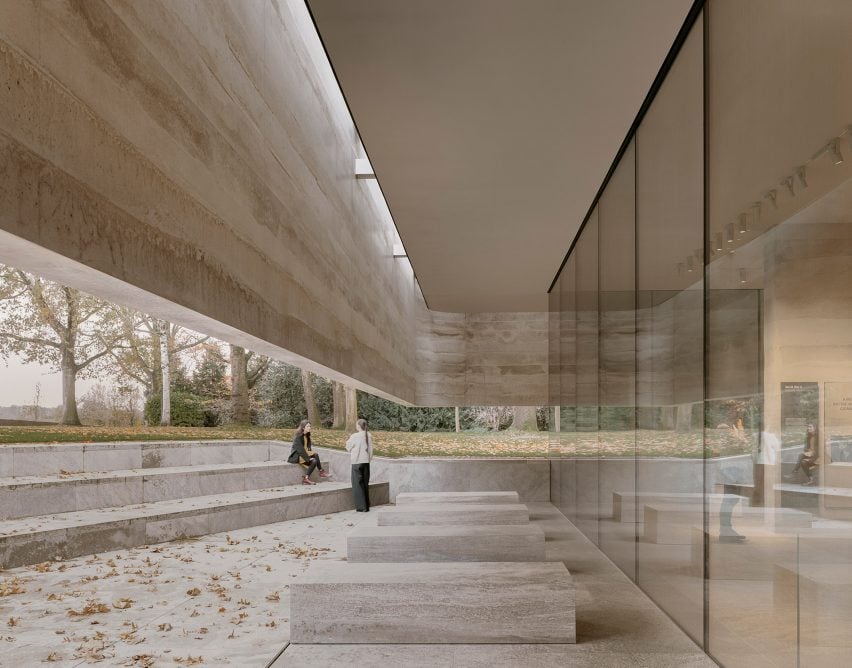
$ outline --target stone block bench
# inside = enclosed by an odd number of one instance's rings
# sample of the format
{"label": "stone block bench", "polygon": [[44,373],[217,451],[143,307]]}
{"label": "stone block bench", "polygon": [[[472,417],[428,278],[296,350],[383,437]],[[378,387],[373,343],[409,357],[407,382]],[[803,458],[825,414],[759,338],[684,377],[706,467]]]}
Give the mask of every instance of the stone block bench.
{"label": "stone block bench", "polygon": [[806,645],[813,646],[852,647],[852,637],[849,632],[849,621],[852,616],[852,570],[847,562],[842,562],[838,559],[835,563],[783,563],[774,565],[773,606],[776,618],[787,619],[791,628],[795,628],[798,622],[800,636]]}
{"label": "stone block bench", "polygon": [[[852,562],[852,533],[848,529],[824,528],[774,530],[766,527],[753,527],[745,531],[746,539],[743,543],[719,543],[718,530],[711,530],[707,537],[709,552],[707,556],[707,578],[714,580],[737,580],[770,581],[775,580],[775,564],[800,562],[810,564]],[[703,573],[705,565],[704,545],[705,537],[702,529],[695,527],[692,531],[691,574],[697,576]]]}
{"label": "stone block bench", "polygon": [[479,504],[506,503],[519,504],[520,500],[518,493],[513,491],[503,492],[411,492],[397,494],[395,502],[398,505],[417,503],[470,503]]}
{"label": "stone block bench", "polygon": [[377,518],[377,526],[420,525],[490,525],[527,524],[529,520],[529,511],[526,505],[502,503],[498,504],[448,503],[431,503],[427,504],[406,504],[379,510]]}
{"label": "stone block bench", "polygon": [[[693,527],[703,527],[703,510],[700,506],[688,507],[677,504],[650,504],[645,506],[644,541],[653,543],[689,545],[691,541],[691,531]],[[771,530],[780,529],[810,528],[812,524],[812,514],[803,511],[786,508],[748,508],[743,508],[735,516],[734,529],[765,527]],[[719,512],[710,512],[710,523],[718,528],[720,521]]]}
{"label": "stone block bench", "polygon": [[317,562],[310,571],[290,585],[290,642],[295,644],[452,643],[572,643],[576,641],[574,583],[563,563],[544,562],[522,563],[363,563]]}
{"label": "stone block bench", "polygon": [[[61,558],[66,558],[192,537],[353,509],[351,486],[347,483],[325,482],[311,487],[299,485],[173,500],[142,504],[38,516],[0,522],[0,570]],[[370,484],[371,501],[377,505],[389,502],[389,483]]]}
{"label": "stone block bench", "polygon": [[545,557],[545,537],[542,528],[529,524],[469,526],[360,526],[347,536],[347,555],[349,562],[430,562],[445,561],[526,562],[543,561]]}
{"label": "stone block bench", "polygon": [[[675,505],[704,507],[704,495],[699,493],[634,492],[613,492],[613,520],[624,523],[632,523],[645,521],[641,514],[647,504],[661,503]],[[739,513],[741,508],[749,505],[749,498],[740,495],[726,494],[707,494],[710,505],[717,512],[722,501],[726,499],[737,502],[734,508],[734,514]]]}

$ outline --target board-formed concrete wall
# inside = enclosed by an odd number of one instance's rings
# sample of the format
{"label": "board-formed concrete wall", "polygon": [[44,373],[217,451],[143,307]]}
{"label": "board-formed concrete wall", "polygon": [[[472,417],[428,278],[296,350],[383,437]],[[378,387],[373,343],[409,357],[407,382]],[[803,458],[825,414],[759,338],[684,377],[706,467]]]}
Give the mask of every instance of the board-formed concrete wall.
{"label": "board-formed concrete wall", "polygon": [[546,345],[545,316],[461,315],[462,361],[430,354],[442,347],[444,316],[427,310],[407,260],[393,257],[393,227],[388,212],[353,174],[360,141],[302,0],[176,2],[119,0],[21,0],[0,3],[0,166],[0,261],[27,269],[394,399],[425,405],[546,403]]}

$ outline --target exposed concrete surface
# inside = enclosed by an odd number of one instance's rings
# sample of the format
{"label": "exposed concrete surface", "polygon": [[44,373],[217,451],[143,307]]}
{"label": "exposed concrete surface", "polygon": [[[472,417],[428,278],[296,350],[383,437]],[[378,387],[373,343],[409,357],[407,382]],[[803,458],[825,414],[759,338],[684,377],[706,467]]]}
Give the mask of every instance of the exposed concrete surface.
{"label": "exposed concrete surface", "polygon": [[407,261],[393,258],[394,229],[388,212],[353,171],[361,149],[356,132],[302,0],[186,3],[161,0],[139,3],[126,0],[0,2],[0,84],[9,102],[0,108],[0,260],[382,395],[421,405],[538,404],[546,403],[547,314],[441,314],[428,311]]}

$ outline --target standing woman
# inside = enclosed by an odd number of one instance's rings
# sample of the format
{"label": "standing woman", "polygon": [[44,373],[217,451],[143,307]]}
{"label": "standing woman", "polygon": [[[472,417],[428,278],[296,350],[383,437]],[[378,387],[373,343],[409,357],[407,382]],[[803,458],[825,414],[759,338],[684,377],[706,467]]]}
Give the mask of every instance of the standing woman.
{"label": "standing woman", "polygon": [[328,477],[328,473],[323,470],[320,459],[318,454],[312,451],[311,446],[311,425],[309,421],[303,420],[298,427],[293,439],[292,448],[288,461],[291,463],[298,463],[306,468],[306,473],[303,475],[302,484],[307,485],[312,485],[317,484],[310,480],[310,476],[313,472],[315,468],[318,468],[320,477]]}
{"label": "standing woman", "polygon": [[357,432],[350,436],[345,446],[346,450],[350,452],[351,462],[351,474],[354,503],[357,512],[369,512],[370,507],[369,494],[370,464],[372,456],[372,441],[368,432],[366,419],[357,419]]}

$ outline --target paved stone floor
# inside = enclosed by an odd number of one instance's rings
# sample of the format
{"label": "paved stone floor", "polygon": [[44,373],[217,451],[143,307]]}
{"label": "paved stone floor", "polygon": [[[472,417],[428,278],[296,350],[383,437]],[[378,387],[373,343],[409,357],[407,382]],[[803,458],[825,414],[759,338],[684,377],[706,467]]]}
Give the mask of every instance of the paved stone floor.
{"label": "paved stone floor", "polygon": [[544,529],[546,536],[546,560],[563,561],[574,576],[577,594],[577,645],[290,645],[276,664],[274,668],[296,668],[336,666],[403,666],[407,668],[458,667],[554,668],[567,666],[613,668],[643,667],[656,668],[702,668],[716,665],[637,587],[549,503],[529,503],[531,521]]}
{"label": "paved stone floor", "polygon": [[178,666],[182,665],[264,667],[288,641],[288,584],[319,560],[345,557],[345,533],[371,516],[350,511],[207,536],[203,538],[105,553],[0,572],[0,666],[26,667],[42,665],[77,666],[98,663],[111,666]]}
{"label": "paved stone floor", "polygon": [[[360,523],[375,524],[375,515],[349,511],[208,536],[202,539],[151,546],[0,572],[0,665],[27,667],[37,665],[79,666],[94,663],[113,666],[265,666],[288,641],[288,585],[318,560],[344,558],[346,533]],[[290,646],[275,666],[385,665],[390,666],[634,666],[693,668],[715,665],[634,585],[549,503],[530,504],[531,520],[545,529],[547,560],[564,561],[576,579],[578,644],[557,646],[385,646],[378,648],[351,646]]]}

